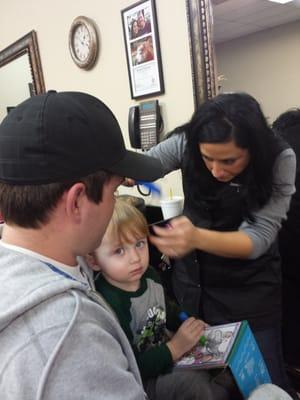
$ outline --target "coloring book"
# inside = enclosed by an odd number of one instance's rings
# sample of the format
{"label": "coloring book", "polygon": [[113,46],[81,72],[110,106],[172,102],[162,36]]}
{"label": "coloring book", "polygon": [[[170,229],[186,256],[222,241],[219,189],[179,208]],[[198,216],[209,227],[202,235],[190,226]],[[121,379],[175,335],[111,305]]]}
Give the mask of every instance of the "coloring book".
{"label": "coloring book", "polygon": [[253,390],[259,385],[265,383],[271,383],[270,377],[266,366],[258,346],[247,321],[232,323],[221,325],[213,326],[206,328],[204,333],[205,339],[202,344],[195,346],[191,351],[187,353],[175,364],[175,368],[196,368],[201,369],[229,367],[243,396],[247,398],[252,390]]}

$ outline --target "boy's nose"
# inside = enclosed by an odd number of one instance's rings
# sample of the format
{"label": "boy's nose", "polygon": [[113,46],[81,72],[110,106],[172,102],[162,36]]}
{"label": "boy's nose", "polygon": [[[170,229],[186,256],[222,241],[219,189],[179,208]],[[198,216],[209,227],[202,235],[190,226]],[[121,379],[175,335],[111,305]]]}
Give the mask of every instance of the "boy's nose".
{"label": "boy's nose", "polygon": [[138,252],[134,247],[132,250],[131,248],[130,255],[130,261],[131,263],[135,263],[140,261],[140,256]]}

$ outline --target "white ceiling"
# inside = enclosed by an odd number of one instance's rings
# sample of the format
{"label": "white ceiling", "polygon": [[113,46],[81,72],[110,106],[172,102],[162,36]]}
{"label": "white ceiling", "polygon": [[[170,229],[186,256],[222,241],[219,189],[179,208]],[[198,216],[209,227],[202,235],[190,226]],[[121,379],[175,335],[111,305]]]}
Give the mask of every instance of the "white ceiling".
{"label": "white ceiling", "polygon": [[286,4],[279,4],[266,0],[211,0],[213,8],[213,19],[214,25],[213,32],[214,42],[218,43],[230,40],[242,36],[290,22],[300,20],[300,0],[295,0]]}

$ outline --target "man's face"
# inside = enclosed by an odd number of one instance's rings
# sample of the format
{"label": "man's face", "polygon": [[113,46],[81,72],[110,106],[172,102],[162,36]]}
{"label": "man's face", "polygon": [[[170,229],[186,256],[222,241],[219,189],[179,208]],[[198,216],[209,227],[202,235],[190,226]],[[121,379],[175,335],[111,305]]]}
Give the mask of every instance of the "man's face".
{"label": "man's face", "polygon": [[102,199],[100,203],[96,204],[90,200],[86,216],[86,225],[89,245],[89,249],[85,253],[91,252],[97,248],[100,244],[112,215],[114,207],[115,201],[115,192],[117,188],[122,182],[124,179],[118,176],[113,176],[109,181],[104,184],[103,188]]}
{"label": "man's face", "polygon": [[141,14],[138,18],[138,24],[139,28],[144,28],[145,24],[145,20],[143,16]]}

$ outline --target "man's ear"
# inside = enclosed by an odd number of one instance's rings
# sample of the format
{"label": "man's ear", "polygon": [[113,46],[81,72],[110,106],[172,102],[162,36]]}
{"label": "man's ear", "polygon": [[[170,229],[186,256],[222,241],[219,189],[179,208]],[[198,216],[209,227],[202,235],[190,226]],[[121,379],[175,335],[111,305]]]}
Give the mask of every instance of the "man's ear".
{"label": "man's ear", "polygon": [[81,182],[77,182],[79,183],[76,183],[67,191],[66,196],[66,201],[65,205],[66,209],[66,213],[70,216],[75,217],[76,220],[79,221],[81,220],[83,204],[84,206],[86,199],[86,190],[85,185]]}
{"label": "man's ear", "polygon": [[85,256],[85,259],[89,267],[95,271],[101,271],[101,268],[96,259],[95,255],[92,253],[90,253]]}

